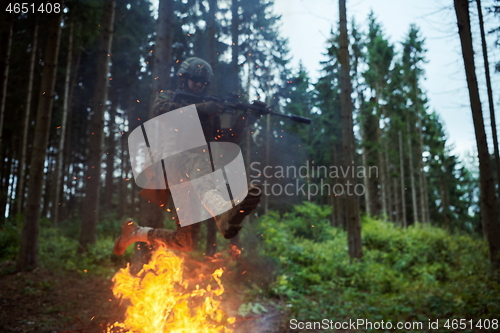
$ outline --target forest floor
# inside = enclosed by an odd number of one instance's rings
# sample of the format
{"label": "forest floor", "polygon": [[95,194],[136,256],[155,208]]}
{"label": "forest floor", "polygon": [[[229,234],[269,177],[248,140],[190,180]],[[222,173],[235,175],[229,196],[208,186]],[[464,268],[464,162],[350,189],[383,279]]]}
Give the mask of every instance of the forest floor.
{"label": "forest floor", "polygon": [[[30,272],[20,272],[14,273],[14,262],[10,261],[0,264],[0,332],[5,333],[11,332],[62,333],[78,332],[83,333],[106,332],[106,328],[116,321],[123,322],[126,306],[114,297],[111,290],[112,284],[110,280],[98,276],[71,271],[59,272],[55,273],[43,268],[38,268]],[[257,332],[262,333],[282,332],[286,330],[283,325],[285,319],[283,314],[276,309],[267,307],[271,311],[259,316],[238,317],[234,329],[235,333]]]}
{"label": "forest floor", "polygon": [[101,277],[84,274],[72,271],[54,273],[44,269],[35,269],[34,271],[5,274],[14,263],[8,262],[1,265],[3,273],[0,277],[0,332],[35,332],[39,333],[68,332],[103,332],[108,324],[116,321],[123,320],[124,306],[120,306],[111,291],[112,282]]}

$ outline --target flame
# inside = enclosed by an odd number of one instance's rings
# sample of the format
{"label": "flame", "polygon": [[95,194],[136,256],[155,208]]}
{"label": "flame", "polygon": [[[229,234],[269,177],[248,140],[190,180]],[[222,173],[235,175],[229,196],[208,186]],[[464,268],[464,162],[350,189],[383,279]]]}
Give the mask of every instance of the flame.
{"label": "flame", "polygon": [[118,272],[113,279],[113,292],[116,297],[128,300],[130,304],[126,311],[126,320],[122,323],[116,322],[108,328],[107,332],[154,333],[166,332],[175,333],[229,333],[234,331],[228,327],[236,321],[234,317],[228,318],[221,309],[220,297],[224,292],[224,288],[221,282],[223,268],[216,269],[212,274],[203,275],[198,272],[194,279],[184,278],[185,259],[164,248],[160,247],[153,253],[151,261],[136,275],[131,274],[129,265]]}

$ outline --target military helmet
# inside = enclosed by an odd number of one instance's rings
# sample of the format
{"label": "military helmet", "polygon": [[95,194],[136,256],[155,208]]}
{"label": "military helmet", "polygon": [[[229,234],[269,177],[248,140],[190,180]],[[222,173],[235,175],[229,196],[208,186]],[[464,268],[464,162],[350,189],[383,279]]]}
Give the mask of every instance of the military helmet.
{"label": "military helmet", "polygon": [[187,59],[181,64],[180,68],[177,73],[178,77],[190,79],[195,78],[198,80],[203,80],[207,83],[210,83],[211,79],[212,79],[213,73],[212,69],[209,63],[202,59],[196,57],[192,57]]}

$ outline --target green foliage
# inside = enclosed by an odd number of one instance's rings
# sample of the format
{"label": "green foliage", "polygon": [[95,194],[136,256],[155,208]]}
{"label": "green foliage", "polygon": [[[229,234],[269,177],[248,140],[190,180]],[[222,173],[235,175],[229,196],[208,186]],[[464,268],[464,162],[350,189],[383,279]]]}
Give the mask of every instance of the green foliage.
{"label": "green foliage", "polygon": [[[500,288],[498,273],[491,271],[486,244],[481,240],[465,235],[451,235],[442,229],[425,225],[416,225],[406,229],[397,228],[390,223],[365,218],[362,225],[365,256],[361,261],[350,262],[347,251],[346,233],[330,226],[327,221],[328,209],[307,203],[294,208],[294,212],[280,216],[275,212],[262,219],[261,226],[264,237],[263,252],[276,259],[280,267],[280,273],[270,288],[270,293],[284,298],[291,307],[295,318],[306,320],[325,318],[335,319],[358,318],[369,318],[373,320],[426,320],[432,318],[488,318],[497,314],[500,308]],[[305,232],[307,226],[312,229],[311,224],[315,225],[314,231]]]}
{"label": "green foliage", "polygon": [[0,261],[9,260],[14,260],[17,254],[20,244],[21,239],[20,236],[20,231],[15,224],[8,221],[0,230]]}
{"label": "green foliage", "polygon": [[[65,224],[60,228],[53,228],[46,219],[41,219],[41,223],[39,242],[39,259],[40,265],[53,271],[66,270],[75,270],[83,274],[96,274],[110,279],[116,271],[118,267],[123,267],[130,259],[133,251],[132,246],[128,248],[124,256],[117,256],[113,254],[114,239],[119,231],[119,222],[111,219],[103,221],[99,226],[99,237],[96,244],[90,245],[86,254],[78,254],[78,238],[79,233],[75,231],[78,224],[74,222]],[[21,235],[21,228],[14,223],[6,223],[0,231],[0,262],[8,260],[15,260],[19,250]]]}
{"label": "green foliage", "polygon": [[114,242],[113,238],[108,236],[104,237],[99,237],[97,242],[89,247],[87,253],[81,254],[78,253],[78,243],[77,239],[64,236],[58,229],[52,228],[42,228],[41,232],[39,258],[41,265],[52,270],[75,270],[83,274],[91,273],[103,276],[109,278],[115,273],[118,265],[124,265],[126,261],[130,259],[132,252],[132,248],[128,249],[124,257],[115,256],[112,251]]}

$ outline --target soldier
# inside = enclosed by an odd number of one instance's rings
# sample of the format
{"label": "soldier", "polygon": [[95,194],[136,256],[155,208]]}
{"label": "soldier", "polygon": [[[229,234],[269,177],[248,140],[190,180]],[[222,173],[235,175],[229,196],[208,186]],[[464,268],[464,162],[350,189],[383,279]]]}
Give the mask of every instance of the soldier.
{"label": "soldier", "polygon": [[[205,181],[194,189],[204,207],[214,218],[217,226],[225,238],[234,238],[240,230],[243,218],[256,208],[260,200],[261,190],[257,187],[250,187],[246,198],[234,208],[226,210],[231,203],[224,199],[220,191],[209,181]],[[121,236],[115,241],[114,253],[121,256],[128,246],[136,242],[144,242],[157,246],[164,246],[171,249],[188,252],[194,250],[201,223],[197,223],[182,227],[177,223],[177,230],[170,230],[138,226],[133,220],[128,219],[123,222]],[[177,74],[180,90],[197,95],[202,96],[210,84],[213,74],[211,66],[205,61],[199,58],[191,57],[182,63]],[[211,142],[216,130],[217,117],[223,109],[222,105],[214,102],[197,103],[196,106],[206,141]],[[194,152],[182,153],[182,159],[174,162],[189,170],[194,180],[199,175],[211,172],[211,166],[201,154]],[[168,91],[159,94],[153,106],[153,117],[181,108],[188,104],[181,101],[174,101],[174,92]],[[239,118],[234,125],[229,140],[234,143],[239,143],[246,126],[255,121],[259,117],[248,110],[246,115]],[[167,204],[171,193],[167,190],[154,190],[144,189],[139,194],[153,202]]]}

